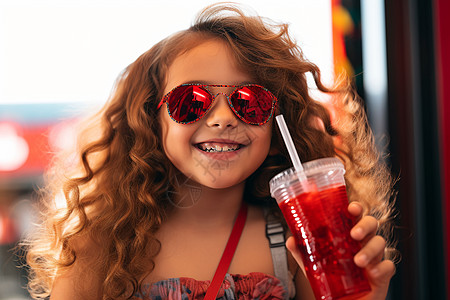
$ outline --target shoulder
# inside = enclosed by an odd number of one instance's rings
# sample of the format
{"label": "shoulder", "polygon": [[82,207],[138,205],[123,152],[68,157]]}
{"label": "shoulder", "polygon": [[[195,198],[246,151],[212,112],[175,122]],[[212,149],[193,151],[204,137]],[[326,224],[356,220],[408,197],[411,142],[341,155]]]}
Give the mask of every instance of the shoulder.
{"label": "shoulder", "polygon": [[73,264],[65,268],[58,270],[53,285],[50,300],[57,300],[62,299],[66,300],[79,299],[102,299],[102,275],[100,263],[101,248],[98,242],[86,236],[79,236],[70,241],[69,246],[74,251],[75,259]]}

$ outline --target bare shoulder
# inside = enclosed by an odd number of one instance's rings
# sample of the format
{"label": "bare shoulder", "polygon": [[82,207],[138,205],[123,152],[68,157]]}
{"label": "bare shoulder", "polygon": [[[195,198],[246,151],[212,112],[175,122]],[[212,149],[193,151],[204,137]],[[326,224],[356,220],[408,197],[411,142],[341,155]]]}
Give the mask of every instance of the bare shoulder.
{"label": "bare shoulder", "polygon": [[73,264],[63,270],[58,270],[53,285],[50,300],[57,300],[62,299],[66,300],[79,299],[102,299],[102,276],[99,263],[99,255],[101,255],[101,248],[98,243],[85,236],[81,236],[73,239],[70,243],[70,245],[74,250],[76,258]]}

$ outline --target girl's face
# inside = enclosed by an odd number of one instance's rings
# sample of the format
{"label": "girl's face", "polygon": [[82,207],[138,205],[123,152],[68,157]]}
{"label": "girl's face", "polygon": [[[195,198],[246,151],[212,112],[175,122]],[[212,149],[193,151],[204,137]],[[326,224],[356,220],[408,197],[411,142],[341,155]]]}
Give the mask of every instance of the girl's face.
{"label": "girl's face", "polygon": [[[165,102],[160,108],[158,117],[161,125],[161,134],[163,146],[167,156],[177,169],[183,173],[186,177],[208,187],[217,189],[231,187],[244,182],[262,163],[269,152],[271,136],[272,119],[268,122],[261,126],[247,124],[238,119],[229,106],[225,94],[219,94],[214,100],[210,109],[204,117],[190,125],[180,124],[170,118]],[[168,69],[167,82],[164,95],[180,84],[189,83],[232,85],[238,85],[246,83],[255,83],[250,76],[237,67],[226,44],[221,41],[209,40],[178,56]],[[215,95],[219,93],[229,94],[233,91],[234,87],[210,87],[211,92]]]}

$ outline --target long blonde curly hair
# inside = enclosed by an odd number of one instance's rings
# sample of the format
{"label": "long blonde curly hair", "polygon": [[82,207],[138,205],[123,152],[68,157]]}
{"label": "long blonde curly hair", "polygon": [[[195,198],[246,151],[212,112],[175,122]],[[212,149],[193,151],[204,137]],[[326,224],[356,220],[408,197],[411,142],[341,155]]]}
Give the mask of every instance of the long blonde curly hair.
{"label": "long blonde curly hair", "polygon": [[[337,156],[345,163],[349,201],[357,201],[363,205],[365,214],[371,214],[381,221],[380,233],[388,239],[390,249],[394,246],[389,234],[392,228],[392,178],[380,159],[361,102],[348,82],[342,80],[337,88],[328,88],[322,85],[319,68],[304,58],[300,49],[289,36],[287,25],[274,23],[256,16],[247,16],[238,8],[232,5],[213,5],[202,11],[192,26],[161,41],[126,68],[119,78],[111,97],[102,110],[89,121],[79,135],[78,147],[71,159],[58,159],[48,174],[48,183],[42,193],[42,220],[38,227],[23,244],[27,246],[27,261],[30,267],[29,290],[33,298],[46,298],[50,293],[55,277],[71,267],[78,257],[72,243],[85,238],[101,244],[101,253],[98,257],[104,299],[130,298],[139,288],[143,278],[152,271],[160,246],[155,234],[171,208],[168,191],[175,191],[173,179],[177,171],[171,164],[164,153],[159,135],[160,129],[157,119],[157,106],[162,96],[168,67],[177,56],[208,39],[218,39],[226,42],[239,66],[260,84],[272,91],[279,100],[278,111],[284,115],[302,162],[324,157]],[[274,125],[271,152],[262,165],[246,182],[246,199],[251,202],[270,205],[274,203],[269,194],[268,182],[271,177],[290,166],[289,158],[278,132]],[[318,89],[333,96],[332,106],[337,117],[331,120],[329,111],[322,102],[315,101],[309,94],[306,73],[311,74]],[[63,207],[54,206],[58,196],[66,201]]]}

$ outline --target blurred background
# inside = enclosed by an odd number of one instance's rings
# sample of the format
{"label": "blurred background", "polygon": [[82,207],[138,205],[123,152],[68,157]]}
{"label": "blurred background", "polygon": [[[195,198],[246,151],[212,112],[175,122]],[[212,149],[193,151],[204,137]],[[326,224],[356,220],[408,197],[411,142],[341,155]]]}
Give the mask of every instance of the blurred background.
{"label": "blurred background", "polygon": [[[336,73],[345,72],[354,77],[358,93],[363,97],[379,149],[388,155],[386,159],[398,181],[396,207],[398,212],[395,234],[402,257],[389,291],[389,299],[448,299],[449,242],[450,222],[450,159],[445,155],[450,153],[450,56],[450,45],[448,37],[450,29],[450,3],[445,0],[302,0],[282,1],[238,1],[253,9],[260,15],[290,24],[292,32],[308,58],[321,67],[325,82],[331,82]],[[75,139],[75,123],[82,116],[100,107],[107,100],[115,79],[124,68],[155,43],[170,34],[188,27],[199,10],[215,1],[162,1],[114,0],[110,1],[66,0],[0,0],[0,300],[30,299],[26,289],[26,270],[16,267],[24,263],[12,250],[23,234],[31,228],[35,213],[31,205],[37,201],[36,191],[43,183],[43,174],[54,153],[73,146]]]}

